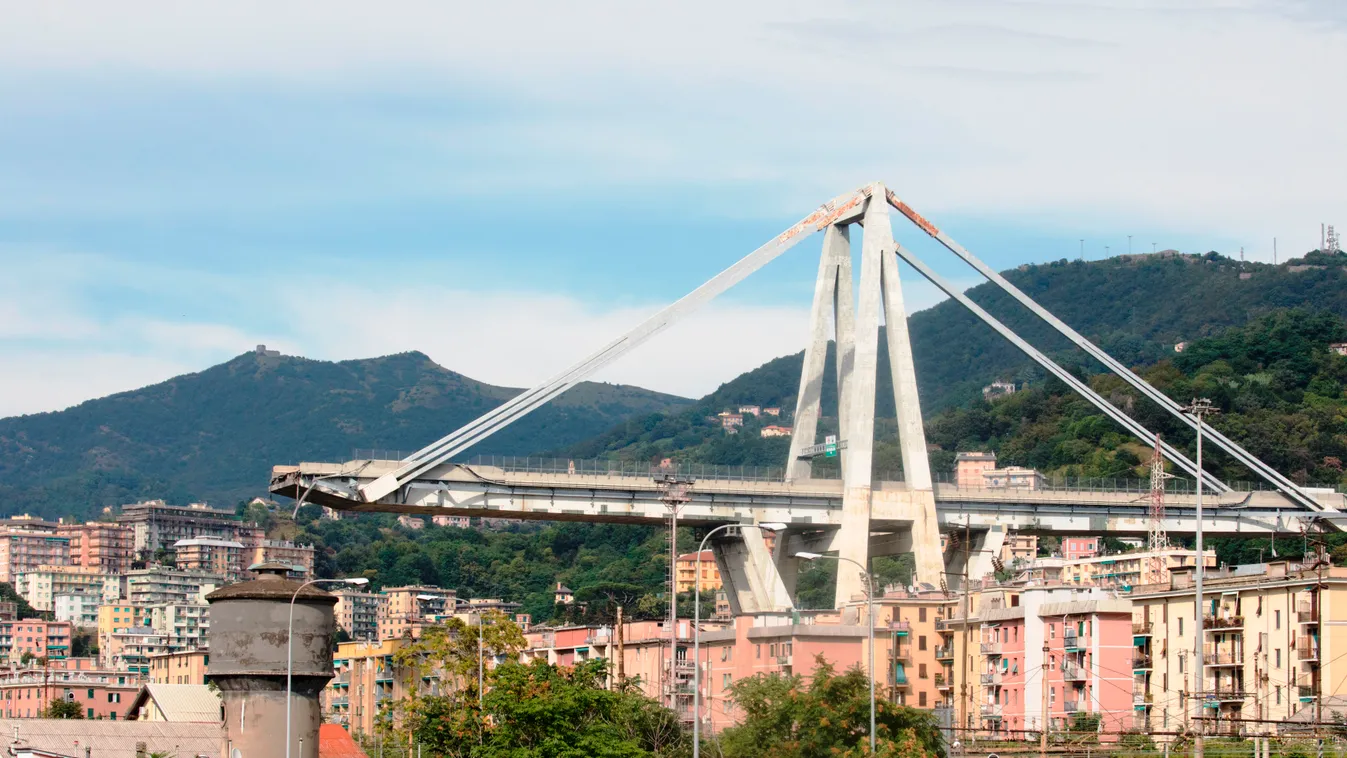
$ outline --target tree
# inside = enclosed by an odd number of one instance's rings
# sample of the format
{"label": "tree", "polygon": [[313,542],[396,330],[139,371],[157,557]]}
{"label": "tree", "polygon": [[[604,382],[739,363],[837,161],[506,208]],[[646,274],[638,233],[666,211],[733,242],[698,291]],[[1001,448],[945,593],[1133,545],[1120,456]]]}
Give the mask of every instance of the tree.
{"label": "tree", "polygon": [[481,624],[470,624],[456,617],[424,630],[421,637],[398,650],[394,655],[395,663],[415,673],[418,678],[436,673],[449,685],[459,685],[476,693],[480,635],[480,654],[487,659],[514,659],[528,645],[519,626],[498,610],[490,610],[480,614]]}
{"label": "tree", "polygon": [[43,714],[43,718],[56,719],[84,719],[85,717],[81,704],[77,702],[61,699],[57,699],[50,702]]}
{"label": "tree", "polygon": [[[731,687],[733,699],[743,717],[740,725],[726,729],[720,738],[725,758],[834,758],[839,755],[859,756],[868,754],[869,686],[867,676],[856,667],[840,675],[820,656],[814,673],[807,683],[801,676],[761,675],[739,681]],[[944,747],[937,721],[931,713],[882,701],[877,702],[877,755],[911,758],[944,758]]]}

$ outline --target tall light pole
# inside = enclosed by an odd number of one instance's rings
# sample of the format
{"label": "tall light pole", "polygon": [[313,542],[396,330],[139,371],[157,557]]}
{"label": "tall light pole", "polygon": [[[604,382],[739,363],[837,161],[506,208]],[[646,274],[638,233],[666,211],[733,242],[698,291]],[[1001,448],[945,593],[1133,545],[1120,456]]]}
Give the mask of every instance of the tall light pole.
{"label": "tall light pole", "polygon": [[1195,569],[1195,624],[1197,640],[1195,652],[1195,672],[1198,715],[1197,730],[1194,740],[1194,758],[1204,758],[1203,738],[1205,698],[1204,633],[1203,626],[1204,612],[1203,584],[1205,564],[1203,550],[1203,516],[1202,447],[1204,416],[1218,412],[1210,400],[1204,398],[1195,400],[1183,410],[1197,419],[1196,464],[1197,469],[1195,506],[1196,518],[1195,543],[1196,552]]}
{"label": "tall light pole", "polygon": [[794,553],[795,558],[806,560],[813,560],[824,558],[848,562],[858,567],[866,579],[867,591],[867,610],[869,617],[867,621],[869,635],[869,672],[870,686],[869,690],[870,710],[870,729],[869,738],[870,754],[874,756],[876,747],[876,710],[875,687],[874,648],[873,583],[871,574],[862,564],[852,559],[841,556],[833,556],[808,552]]}
{"label": "tall light pole", "polygon": [[701,540],[696,556],[694,579],[694,622],[693,626],[694,692],[693,715],[694,719],[693,736],[693,758],[700,758],[700,660],[699,649],[701,560],[702,554],[710,537],[716,533],[737,526],[755,527],[761,530],[781,532],[788,527],[783,523],[768,522],[752,525],[726,524],[711,529]]}
{"label": "tall light pole", "polygon": [[293,594],[289,606],[289,615],[287,639],[286,715],[285,756],[291,758],[291,749],[292,723],[291,718],[293,694],[292,680],[293,676],[293,629],[294,605],[300,592],[305,588],[311,585],[331,583],[341,583],[359,586],[368,584],[368,578],[358,578],[330,579],[319,579],[311,580],[300,585]]}
{"label": "tall light pole", "polygon": [[1128,235],[1128,251],[1129,257],[1132,253],[1132,243],[1133,235]]}

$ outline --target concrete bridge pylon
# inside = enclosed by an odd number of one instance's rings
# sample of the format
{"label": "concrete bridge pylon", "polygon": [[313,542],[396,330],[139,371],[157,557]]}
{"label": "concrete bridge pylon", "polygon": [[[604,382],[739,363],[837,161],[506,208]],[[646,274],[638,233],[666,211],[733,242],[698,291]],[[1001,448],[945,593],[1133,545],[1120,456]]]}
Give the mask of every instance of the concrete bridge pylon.
{"label": "concrete bridge pylon", "polygon": [[[907,321],[888,206],[883,185],[872,185],[862,215],[832,223],[825,232],[798,395],[786,480],[803,481],[812,477],[811,448],[817,448],[825,357],[830,337],[835,340],[838,396],[837,413],[843,487],[842,522],[834,543],[840,556],[868,567],[870,563],[875,482],[872,471],[880,322],[883,316],[907,496],[897,518],[906,522],[911,533],[910,547],[917,558],[916,581],[938,585],[942,570],[934,495]],[[864,592],[864,579],[845,561],[839,568],[835,599],[838,606]],[[859,285],[853,298],[851,225],[863,226]],[[785,553],[774,562],[783,576],[797,568]],[[778,552],[790,550],[790,540],[779,540]]]}

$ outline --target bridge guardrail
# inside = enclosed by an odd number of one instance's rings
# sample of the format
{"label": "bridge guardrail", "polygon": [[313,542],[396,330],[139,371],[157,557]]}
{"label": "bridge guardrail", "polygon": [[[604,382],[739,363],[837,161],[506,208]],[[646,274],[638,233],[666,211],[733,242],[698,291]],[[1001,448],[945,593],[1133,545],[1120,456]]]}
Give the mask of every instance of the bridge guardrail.
{"label": "bridge guardrail", "polygon": [[[665,467],[645,461],[614,459],[572,459],[547,457],[478,455],[460,463],[496,467],[509,472],[527,473],[649,477],[666,474],[697,479],[761,482],[781,482],[784,478],[785,468],[777,466],[741,466],[701,463],[677,462]],[[1090,478],[1042,476],[1033,487],[960,487],[952,474],[940,473],[932,477],[934,484],[972,491],[1014,492],[1018,491],[1123,492],[1141,495],[1150,493],[1150,479],[1128,478]],[[412,451],[369,449],[353,449],[352,460],[401,460]],[[1166,481],[1166,492],[1172,494],[1193,494],[1196,485],[1192,480],[1176,478]],[[1276,489],[1264,482],[1232,481],[1226,483],[1238,491],[1267,491]],[[841,473],[828,466],[815,465],[814,479],[839,479]],[[878,481],[903,482],[900,472],[875,472]]]}

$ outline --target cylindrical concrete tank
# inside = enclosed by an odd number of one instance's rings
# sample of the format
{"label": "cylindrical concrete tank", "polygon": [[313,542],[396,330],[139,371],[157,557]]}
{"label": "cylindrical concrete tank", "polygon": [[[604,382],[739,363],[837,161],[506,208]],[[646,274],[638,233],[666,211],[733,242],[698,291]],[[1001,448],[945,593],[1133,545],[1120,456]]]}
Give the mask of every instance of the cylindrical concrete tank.
{"label": "cylindrical concrete tank", "polygon": [[301,588],[302,583],[284,578],[291,566],[280,564],[264,564],[253,567],[260,578],[223,587],[207,596],[211,615],[209,676],[220,688],[224,710],[224,758],[285,758],[286,694],[288,633],[292,599],[294,636],[292,650],[293,670],[291,696],[290,758],[318,758],[318,734],[320,722],[319,694],[333,676],[330,642],[334,629],[333,607],[338,600],[314,586]]}

